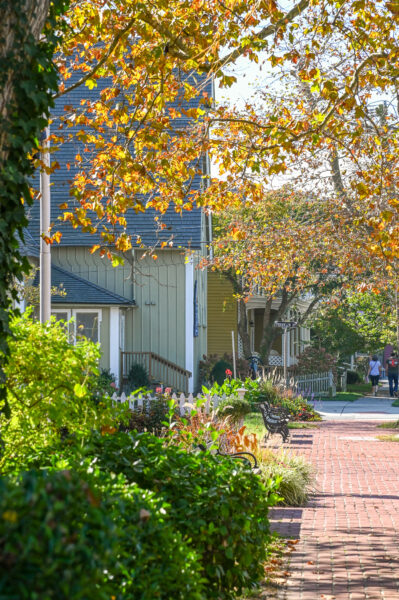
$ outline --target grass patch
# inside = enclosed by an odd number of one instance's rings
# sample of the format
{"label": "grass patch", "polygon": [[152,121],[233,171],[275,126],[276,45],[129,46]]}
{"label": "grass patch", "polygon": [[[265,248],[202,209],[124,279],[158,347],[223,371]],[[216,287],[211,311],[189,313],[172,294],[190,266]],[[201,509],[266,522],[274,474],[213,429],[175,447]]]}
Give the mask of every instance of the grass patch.
{"label": "grass patch", "polygon": [[[244,424],[246,428],[246,434],[255,433],[258,438],[262,439],[266,432],[261,414],[256,412],[246,415],[244,420]],[[288,429],[303,429],[318,428],[318,422],[292,422],[288,423]]]}
{"label": "grass patch", "polygon": [[255,433],[260,439],[264,436],[266,432],[261,414],[256,412],[254,412],[245,416],[244,420],[244,424],[246,428],[246,434]]}
{"label": "grass patch", "polygon": [[371,392],[371,383],[367,383],[363,382],[362,383],[348,384],[347,387],[347,392],[351,392],[353,393],[360,394],[362,397],[366,394],[370,394]]}
{"label": "grass patch", "polygon": [[392,406],[395,407],[399,407],[399,398],[395,399],[392,403]]}
{"label": "grass patch", "polygon": [[386,442],[399,442],[399,434],[386,434],[382,435],[378,435],[377,438],[378,439],[381,441]]}
{"label": "grass patch", "polygon": [[365,395],[361,393],[351,392],[339,392],[333,397],[322,397],[320,398],[321,402],[326,401],[336,401],[353,402],[359,398],[364,396]]}
{"label": "grass patch", "polygon": [[319,422],[289,422],[288,424],[288,428],[291,429],[303,429],[318,428],[319,426]]}
{"label": "grass patch", "polygon": [[397,421],[393,421],[381,423],[382,424],[377,425],[378,428],[388,429],[392,429],[399,428],[399,420]]}

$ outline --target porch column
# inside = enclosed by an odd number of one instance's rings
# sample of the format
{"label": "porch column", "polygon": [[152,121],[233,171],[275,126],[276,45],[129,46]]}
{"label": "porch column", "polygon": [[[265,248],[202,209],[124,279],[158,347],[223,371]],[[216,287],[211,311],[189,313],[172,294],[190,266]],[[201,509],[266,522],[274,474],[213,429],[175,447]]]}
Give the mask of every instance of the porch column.
{"label": "porch column", "polygon": [[288,328],[286,331],[286,363],[287,367],[291,366],[291,332]]}
{"label": "porch column", "polygon": [[110,370],[116,378],[116,385],[119,386],[119,376],[120,354],[119,331],[120,331],[119,318],[119,307],[111,306],[110,309],[110,365],[109,363]]}
{"label": "porch column", "polygon": [[193,334],[194,324],[194,266],[192,257],[191,256],[185,266],[185,369],[192,373],[188,383],[189,388],[188,392],[193,394],[194,388],[194,338]]}

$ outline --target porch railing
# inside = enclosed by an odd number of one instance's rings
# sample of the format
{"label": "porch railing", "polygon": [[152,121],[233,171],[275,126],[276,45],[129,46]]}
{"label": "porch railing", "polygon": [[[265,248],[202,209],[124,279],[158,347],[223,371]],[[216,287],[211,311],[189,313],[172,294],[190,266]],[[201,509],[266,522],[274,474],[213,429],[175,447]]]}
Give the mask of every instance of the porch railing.
{"label": "porch railing", "polygon": [[191,372],[168,360],[153,352],[130,352],[122,351],[120,365],[120,379],[121,392],[126,388],[129,372],[133,364],[140,364],[146,371],[152,385],[161,385],[164,387],[169,387],[178,392],[188,393],[189,385],[189,380],[191,376]]}

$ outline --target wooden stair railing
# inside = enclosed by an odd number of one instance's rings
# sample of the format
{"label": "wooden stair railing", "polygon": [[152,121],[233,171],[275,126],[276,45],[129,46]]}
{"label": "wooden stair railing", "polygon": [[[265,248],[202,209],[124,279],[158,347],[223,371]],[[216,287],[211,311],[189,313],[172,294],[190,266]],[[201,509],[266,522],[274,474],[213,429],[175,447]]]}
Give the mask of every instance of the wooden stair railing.
{"label": "wooden stair railing", "polygon": [[168,360],[153,352],[131,352],[121,351],[120,370],[120,388],[122,392],[126,385],[129,372],[133,364],[140,364],[146,371],[152,384],[157,383],[164,387],[170,387],[174,391],[188,393],[189,379],[191,376],[191,372]]}

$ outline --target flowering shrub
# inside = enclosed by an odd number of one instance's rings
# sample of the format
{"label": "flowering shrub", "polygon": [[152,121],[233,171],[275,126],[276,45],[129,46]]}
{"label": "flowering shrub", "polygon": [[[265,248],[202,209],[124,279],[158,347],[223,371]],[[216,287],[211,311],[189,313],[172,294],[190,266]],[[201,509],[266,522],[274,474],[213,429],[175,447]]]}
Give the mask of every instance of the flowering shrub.
{"label": "flowering shrub", "polygon": [[276,398],[274,404],[282,406],[290,412],[290,421],[320,421],[321,419],[320,415],[315,411],[313,406],[303,397],[290,389],[282,389]]}

